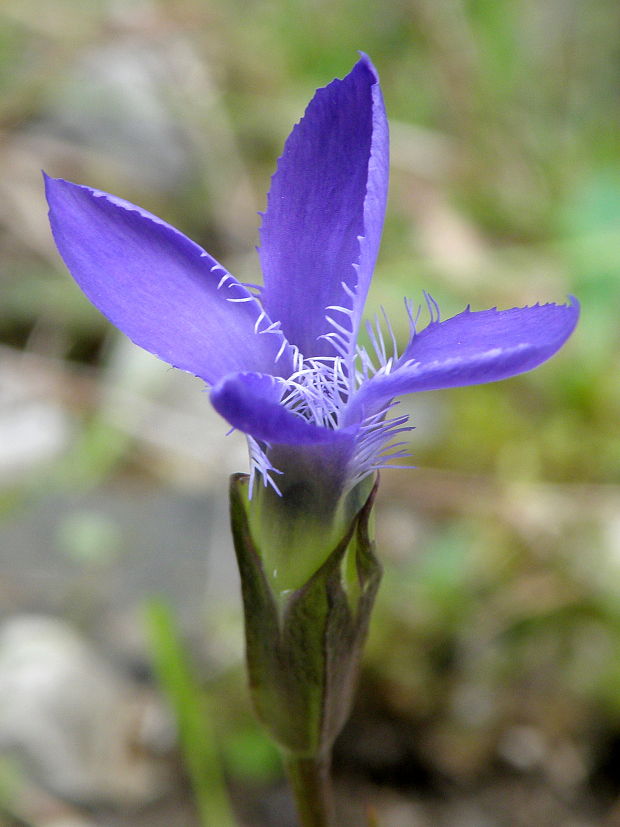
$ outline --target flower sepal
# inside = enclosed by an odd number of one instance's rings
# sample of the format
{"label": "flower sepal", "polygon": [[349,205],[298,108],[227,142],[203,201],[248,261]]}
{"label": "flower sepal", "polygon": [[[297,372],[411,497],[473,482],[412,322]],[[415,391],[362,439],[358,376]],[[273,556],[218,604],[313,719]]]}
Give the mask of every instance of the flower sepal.
{"label": "flower sepal", "polygon": [[257,714],[272,736],[287,753],[299,756],[316,756],[329,750],[347,717],[356,683],[360,657],[381,575],[381,567],[375,555],[370,523],[377,482],[347,525],[340,539],[317,570],[298,588],[279,594],[265,571],[262,552],[252,537],[247,475],[236,474],[231,477],[230,492],[232,531],[241,578],[245,620],[246,651],[251,695]]}

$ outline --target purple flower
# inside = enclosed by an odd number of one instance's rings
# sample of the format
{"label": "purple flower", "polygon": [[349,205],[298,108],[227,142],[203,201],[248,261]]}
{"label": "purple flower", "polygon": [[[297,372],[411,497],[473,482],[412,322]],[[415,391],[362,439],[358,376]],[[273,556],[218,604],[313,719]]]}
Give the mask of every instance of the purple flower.
{"label": "purple flower", "polygon": [[406,427],[406,418],[395,413],[395,398],[404,393],[490,382],[530,370],[555,354],[576,326],[579,310],[575,299],[566,305],[549,304],[506,310],[465,311],[442,322],[435,302],[427,298],[431,322],[421,330],[411,303],[406,302],[410,328],[410,340],[399,355],[389,322],[367,325],[372,347],[365,351],[356,340],[382,233],[388,181],[388,127],[377,73],[364,55],[348,75],[318,91],[288,139],[273,179],[261,230],[260,258],[264,279],[262,289],[240,283],[206,252],[176,229],[142,209],[112,195],[57,179],[45,178],[53,232],[60,253],[85,295],[119,328],[136,343],[176,367],[191,372],[209,383],[213,407],[235,428],[247,434],[253,474],[285,493],[303,480],[320,478],[321,499],[336,500],[368,475],[403,455],[403,443],[393,442]]}

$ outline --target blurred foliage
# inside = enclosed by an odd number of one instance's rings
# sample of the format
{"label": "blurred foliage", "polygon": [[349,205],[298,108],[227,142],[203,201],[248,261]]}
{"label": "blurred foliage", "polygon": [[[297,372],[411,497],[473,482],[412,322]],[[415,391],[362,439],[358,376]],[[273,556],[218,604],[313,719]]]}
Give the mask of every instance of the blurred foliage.
{"label": "blurred foliage", "polygon": [[176,717],[181,751],[190,777],[199,813],[201,827],[233,827],[237,824],[228,795],[224,780],[216,737],[213,726],[214,712],[213,704],[198,682],[188,655],[181,641],[173,614],[164,601],[152,598],[145,607],[145,622],[156,674]]}
{"label": "blurred foliage", "polygon": [[[387,569],[371,636],[365,685],[393,713],[415,723],[420,756],[444,778],[470,779],[498,761],[544,773],[567,798],[604,763],[604,750],[620,736],[620,325],[620,150],[618,134],[620,5],[614,0],[584,6],[576,0],[339,0],[158,0],[51,0],[5,0],[0,7],[0,329],[4,363],[19,374],[25,395],[0,397],[6,411],[23,418],[24,405],[53,399],[70,425],[54,451],[10,465],[1,478],[4,521],[58,485],[66,490],[130,475],[146,484],[223,487],[220,464],[175,458],[174,440],[156,422],[147,437],[144,424],[166,408],[189,418],[189,408],[165,367],[132,366],[130,380],[121,378],[131,351],[75,290],[53,248],[46,225],[39,169],[90,184],[133,200],[181,227],[245,280],[259,280],[252,248],[271,173],[285,137],[316,87],[349,70],[358,48],[368,53],[379,68],[392,128],[392,187],[383,247],[369,302],[369,313],[384,304],[400,338],[406,334],[403,294],[420,301],[428,288],[448,317],[469,303],[478,308],[560,300],[571,292],[583,303],[581,326],[559,356],[534,373],[495,385],[419,395],[404,402],[415,423],[411,447],[418,470],[385,473],[379,534]],[[221,749],[234,777],[264,780],[277,770],[250,718],[236,708],[225,713],[231,736]],[[87,522],[67,527],[68,549],[75,557],[96,555],[109,527]],[[528,763],[527,732],[535,733],[545,748]],[[121,390],[128,401],[120,416],[117,397]]]}

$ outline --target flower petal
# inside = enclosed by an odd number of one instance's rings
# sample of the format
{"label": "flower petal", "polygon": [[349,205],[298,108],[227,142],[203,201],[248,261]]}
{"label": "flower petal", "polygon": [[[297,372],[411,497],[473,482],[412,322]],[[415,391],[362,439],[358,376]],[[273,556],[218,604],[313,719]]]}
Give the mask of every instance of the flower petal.
{"label": "flower petal", "polygon": [[433,322],[413,338],[391,373],[375,375],[360,391],[355,400],[355,408],[372,406],[377,402],[405,393],[478,384],[504,379],[536,367],[548,359],[563,345],[574,329],[579,315],[579,305],[575,298],[567,305],[546,304],[500,311],[496,309],[474,312],[467,310],[443,322]]}
{"label": "flower petal", "polygon": [[284,385],[271,375],[244,372],[225,376],[210,392],[211,401],[215,409],[232,425],[239,430],[269,444],[312,445],[343,442],[353,443],[354,439],[352,431],[338,431],[320,427],[287,410],[280,402]]}
{"label": "flower petal", "polygon": [[[134,342],[174,366],[191,372],[213,384],[222,376],[237,370],[290,371],[290,352],[280,331],[257,335],[256,330],[265,330],[270,324],[258,301],[199,246],[162,220],[134,205],[103,192],[45,176],[51,226],[58,249],[72,275],[91,302]],[[276,358],[282,347],[287,351],[276,366]]]}
{"label": "flower petal", "polygon": [[[376,71],[367,57],[363,57],[346,77],[318,90],[287,141],[272,182],[262,226],[260,255],[265,286],[262,297],[269,316],[281,322],[285,336],[307,356],[334,355],[333,346],[320,336],[339,332],[325,319],[328,314],[344,329],[342,349],[349,349],[354,338],[377,254],[385,209],[388,174],[388,139],[387,122]],[[339,306],[343,311],[326,309]]]}

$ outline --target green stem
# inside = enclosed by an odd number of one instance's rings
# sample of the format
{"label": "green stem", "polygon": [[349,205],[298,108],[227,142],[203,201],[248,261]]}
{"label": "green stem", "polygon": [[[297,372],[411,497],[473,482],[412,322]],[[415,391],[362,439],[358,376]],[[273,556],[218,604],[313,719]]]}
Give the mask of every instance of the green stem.
{"label": "green stem", "polygon": [[289,754],[284,757],[285,766],[292,790],[297,809],[301,827],[336,827],[335,814],[330,774],[330,756],[304,757]]}

